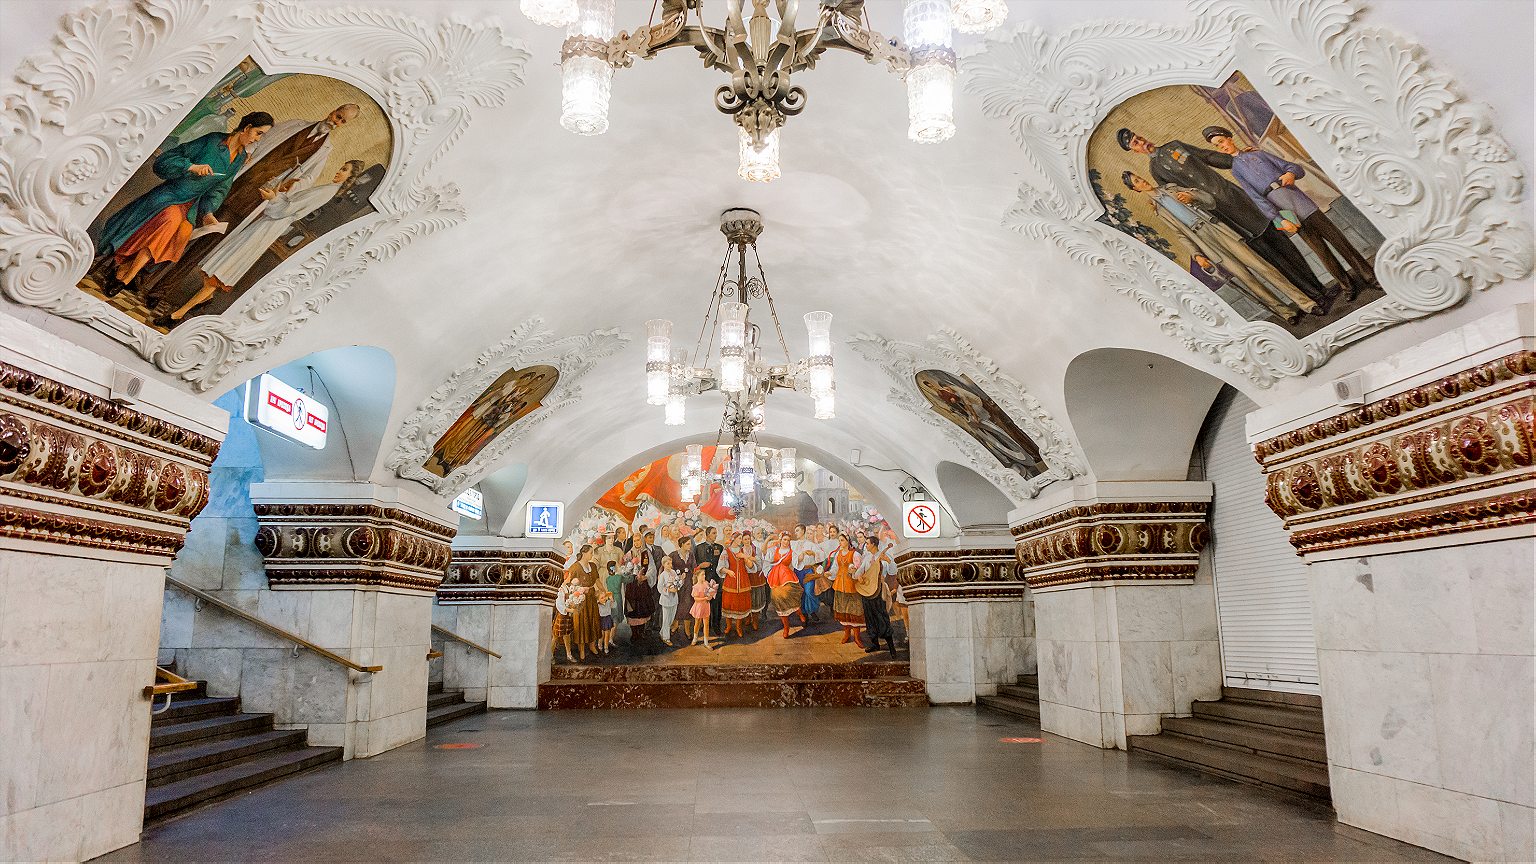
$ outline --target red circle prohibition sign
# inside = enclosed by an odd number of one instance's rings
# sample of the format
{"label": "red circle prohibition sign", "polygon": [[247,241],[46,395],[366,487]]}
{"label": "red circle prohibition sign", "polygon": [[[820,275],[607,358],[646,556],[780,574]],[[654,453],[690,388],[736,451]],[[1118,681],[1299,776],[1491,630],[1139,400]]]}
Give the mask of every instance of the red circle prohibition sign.
{"label": "red circle prohibition sign", "polygon": [[909,511],[907,521],[910,528],[915,532],[926,533],[932,530],[936,523],[934,511],[930,508],[925,506],[915,506]]}

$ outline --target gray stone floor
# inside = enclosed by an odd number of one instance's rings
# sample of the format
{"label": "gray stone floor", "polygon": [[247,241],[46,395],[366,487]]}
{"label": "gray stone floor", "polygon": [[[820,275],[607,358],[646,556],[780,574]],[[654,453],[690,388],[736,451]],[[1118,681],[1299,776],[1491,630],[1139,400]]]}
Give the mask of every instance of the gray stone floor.
{"label": "gray stone floor", "polygon": [[[143,841],[98,861],[1012,861],[1021,860],[1388,861],[1447,860],[1423,850],[1337,824],[1325,806],[1179,770],[1152,759],[1042,735],[1025,722],[966,708],[927,709],[735,709],[704,711],[491,712],[433,729],[427,739],[377,757],[317,771],[199,810],[146,832]],[[435,749],[445,743],[480,743],[476,749]],[[1044,737],[1041,743],[1004,743],[1008,737]]]}

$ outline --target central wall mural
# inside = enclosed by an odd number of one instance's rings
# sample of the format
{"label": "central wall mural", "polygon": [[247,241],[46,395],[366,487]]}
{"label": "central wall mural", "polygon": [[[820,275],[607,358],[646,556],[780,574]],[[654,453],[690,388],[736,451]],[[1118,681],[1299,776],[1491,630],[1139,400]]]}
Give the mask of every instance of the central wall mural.
{"label": "central wall mural", "polygon": [[[556,602],[553,650],[556,664],[840,663],[891,659],[899,642],[906,642],[905,612],[894,566],[896,535],[881,513],[838,475],[801,457],[797,495],[788,500],[733,512],[717,476],[694,502],[682,500],[683,452],[645,464],[604,493],[575,526],[565,545],[568,559]],[[704,447],[703,461],[715,473],[723,468],[728,448]]]}

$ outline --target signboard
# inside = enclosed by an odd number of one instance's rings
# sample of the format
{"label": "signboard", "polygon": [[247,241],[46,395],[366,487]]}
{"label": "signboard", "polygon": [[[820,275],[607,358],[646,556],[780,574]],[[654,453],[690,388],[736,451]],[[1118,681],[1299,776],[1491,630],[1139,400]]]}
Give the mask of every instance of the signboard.
{"label": "signboard", "polygon": [[318,401],[268,374],[261,374],[252,388],[246,414],[248,420],[268,430],[316,449],[323,449],[326,442],[328,423],[328,409]]}
{"label": "signboard", "polygon": [[923,538],[939,536],[940,525],[936,507],[932,502],[920,501],[904,502],[903,509],[903,537],[908,538]]}
{"label": "signboard", "polygon": [[484,517],[483,498],[482,493],[475,489],[468,489],[455,498],[451,505],[451,509],[470,519],[479,520]]}
{"label": "signboard", "polygon": [[563,532],[563,502],[531,501],[527,507],[527,519],[525,535],[529,537],[546,537],[559,538]]}

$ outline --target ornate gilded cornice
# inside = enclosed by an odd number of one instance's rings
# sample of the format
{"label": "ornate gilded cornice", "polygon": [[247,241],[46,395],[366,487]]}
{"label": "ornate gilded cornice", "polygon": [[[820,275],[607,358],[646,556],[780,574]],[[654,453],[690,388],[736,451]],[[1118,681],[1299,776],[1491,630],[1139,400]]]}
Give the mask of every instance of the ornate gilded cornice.
{"label": "ornate gilded cornice", "polygon": [[466,549],[453,551],[446,576],[437,592],[439,603],[445,604],[502,601],[534,601],[552,604],[562,576],[563,556],[552,550]]}
{"label": "ornate gilded cornice", "polygon": [[254,543],[264,556],[269,585],[276,588],[351,587],[382,588],[429,593],[436,591],[449,562],[453,529],[400,508],[376,504],[294,503],[257,503],[255,509],[260,525]]}
{"label": "ornate gilded cornice", "polygon": [[181,547],[190,522],[208,501],[208,471],[221,442],[171,422],[11,364],[0,361],[0,538],[27,543],[57,544],[137,561],[168,564]]}
{"label": "ornate gilded cornice", "polygon": [[1080,584],[1180,581],[1193,580],[1198,569],[1199,555],[1210,539],[1206,520],[1209,504],[1201,501],[1105,501],[1072,506],[1012,528],[1019,564],[1031,589]]}
{"label": "ornate gilded cornice", "polygon": [[957,583],[932,583],[903,586],[903,595],[908,603],[949,600],[1022,600],[1028,591],[1024,581],[994,581],[989,582]]}
{"label": "ornate gilded cornice", "polygon": [[1258,442],[1254,449],[1266,475],[1266,503],[1284,522],[1299,553],[1307,555],[1536,524],[1532,493],[1536,478],[1536,352],[1519,351]]}
{"label": "ornate gilded cornice", "polygon": [[964,585],[980,583],[1018,582],[1020,578],[1013,550],[1008,547],[995,548],[949,549],[908,549],[897,554],[894,561],[898,569],[898,580],[905,590],[915,586]]}

